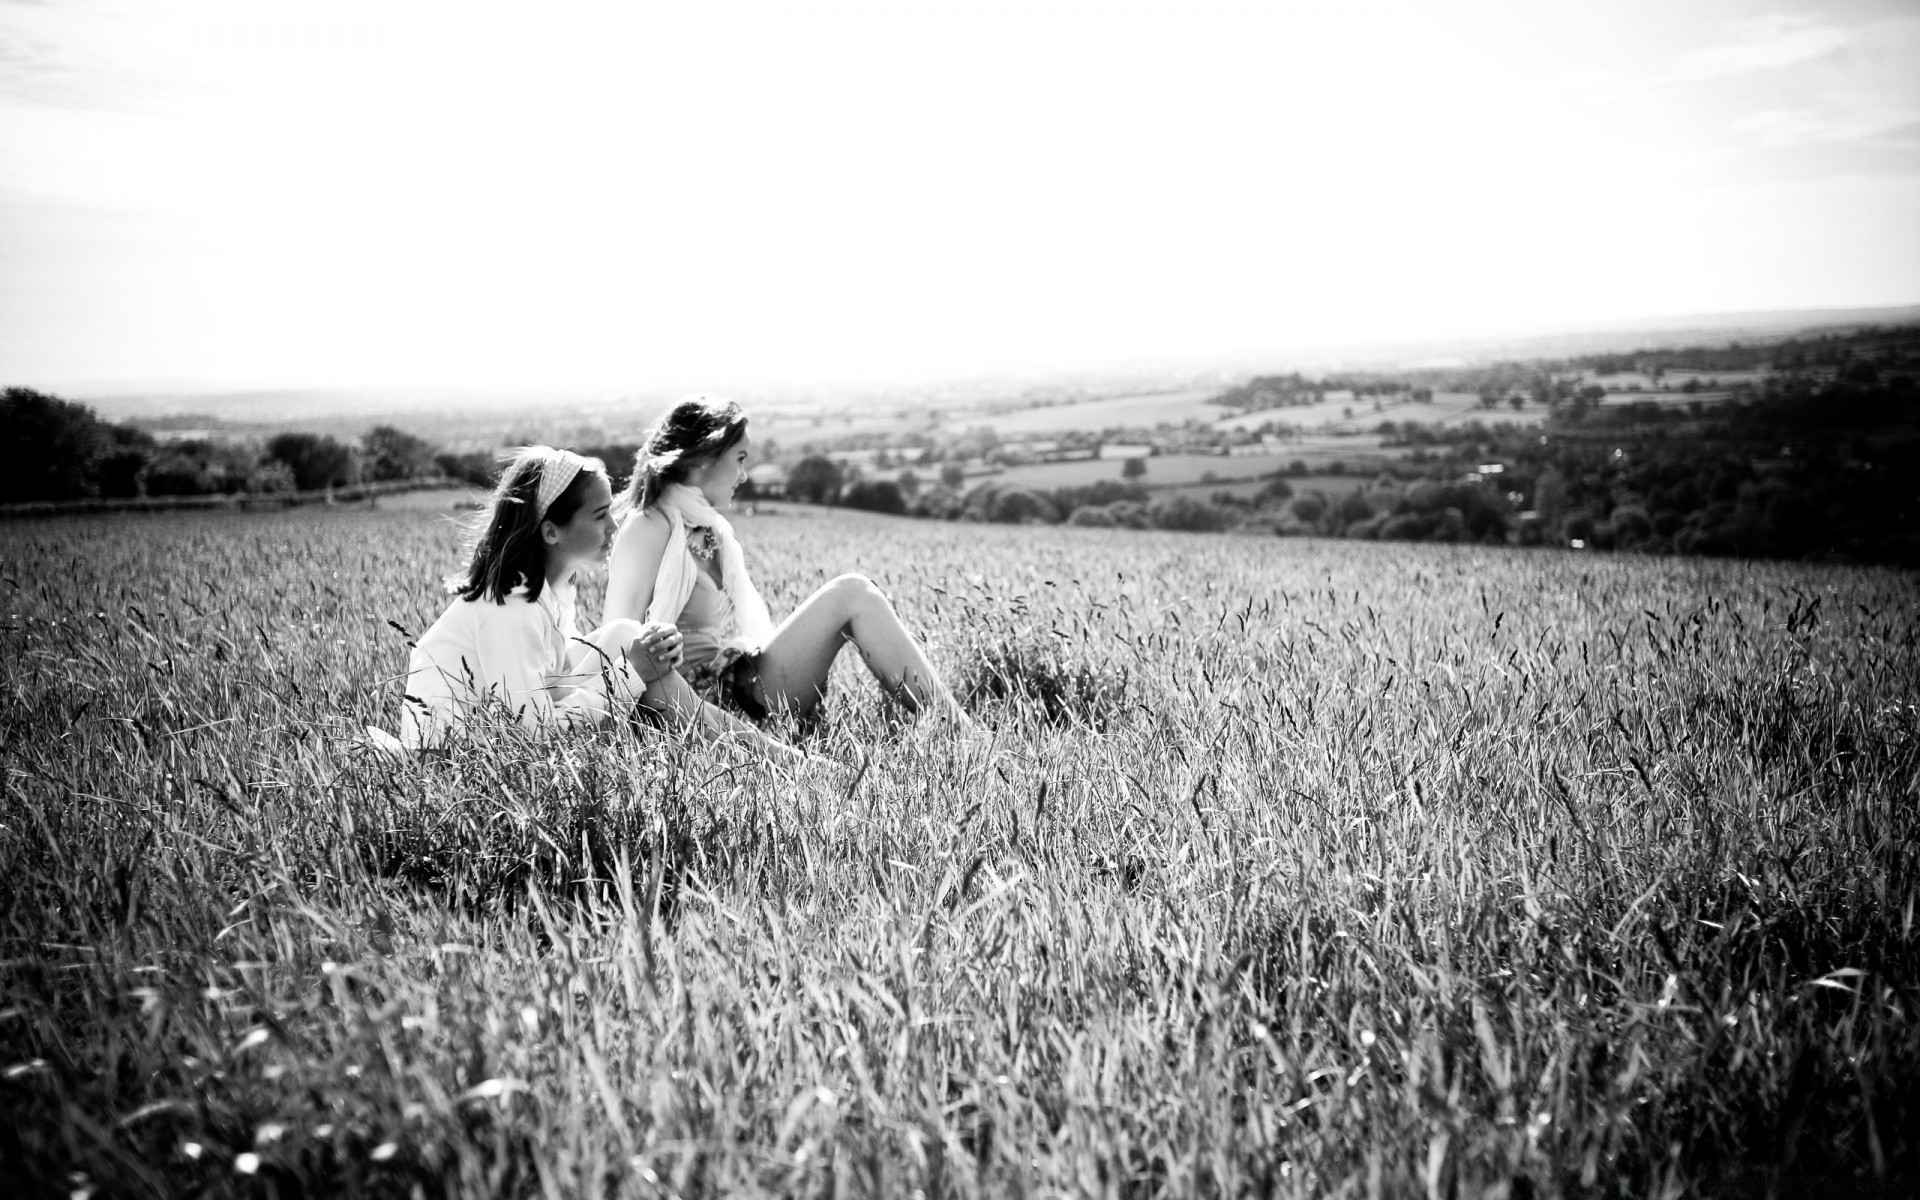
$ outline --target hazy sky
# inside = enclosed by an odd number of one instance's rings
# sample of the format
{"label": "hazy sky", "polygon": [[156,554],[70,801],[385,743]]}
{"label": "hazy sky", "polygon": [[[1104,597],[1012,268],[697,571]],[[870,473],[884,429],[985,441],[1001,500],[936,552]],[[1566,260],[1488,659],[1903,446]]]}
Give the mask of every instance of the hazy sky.
{"label": "hazy sky", "polygon": [[1323,3],[810,2],[584,3],[397,0],[0,0],[0,382],[79,389],[118,379],[221,385],[525,386],[603,389],[1106,366],[1338,343],[1547,329],[1570,323],[1692,312],[1910,303],[1920,292],[1920,4],[1863,0],[1814,5],[1729,0]]}

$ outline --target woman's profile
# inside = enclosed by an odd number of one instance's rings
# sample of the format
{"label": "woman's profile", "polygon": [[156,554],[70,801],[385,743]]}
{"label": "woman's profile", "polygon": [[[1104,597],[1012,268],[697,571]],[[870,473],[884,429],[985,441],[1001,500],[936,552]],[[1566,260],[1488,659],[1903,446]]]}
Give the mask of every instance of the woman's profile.
{"label": "woman's profile", "polygon": [[606,603],[606,617],[675,625],[682,637],[678,670],[700,694],[759,721],[779,712],[804,720],[814,715],[824,697],[830,669],[842,647],[850,642],[885,692],[914,711],[931,711],[968,728],[972,725],[881,591],[863,575],[844,574],[826,583],[776,627],[748,573],[744,556],[731,524],[720,512],[744,478],[752,447],[746,418],[734,402],[695,398],[680,402],[648,432],[636,457],[635,470],[620,500],[624,513],[612,552]]}

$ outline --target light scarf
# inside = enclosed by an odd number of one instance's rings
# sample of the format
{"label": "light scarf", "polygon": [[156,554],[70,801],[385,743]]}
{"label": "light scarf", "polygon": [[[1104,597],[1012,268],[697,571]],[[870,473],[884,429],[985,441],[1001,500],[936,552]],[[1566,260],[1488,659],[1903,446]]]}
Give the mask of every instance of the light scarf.
{"label": "light scarf", "polygon": [[693,591],[699,569],[686,539],[689,528],[711,528],[719,547],[721,583],[735,617],[735,638],[730,643],[749,655],[760,652],[771,639],[774,628],[766,606],[748,574],[742,549],[729,522],[710,503],[700,490],[688,484],[671,484],[663,490],[655,506],[669,517],[670,532],[647,614],[647,620],[675,624]]}

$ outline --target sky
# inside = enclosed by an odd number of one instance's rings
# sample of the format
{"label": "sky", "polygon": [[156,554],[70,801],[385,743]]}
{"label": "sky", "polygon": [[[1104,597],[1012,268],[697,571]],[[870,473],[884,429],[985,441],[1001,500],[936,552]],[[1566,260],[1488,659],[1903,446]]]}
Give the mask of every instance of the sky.
{"label": "sky", "polygon": [[82,392],[120,387],[481,387],[600,391],[1202,363],[1338,345],[1520,333],[1683,314],[1920,302],[1920,3],[1899,2],[1338,0],[1333,3],[711,0],[689,3],[469,0],[0,0],[0,383]]}

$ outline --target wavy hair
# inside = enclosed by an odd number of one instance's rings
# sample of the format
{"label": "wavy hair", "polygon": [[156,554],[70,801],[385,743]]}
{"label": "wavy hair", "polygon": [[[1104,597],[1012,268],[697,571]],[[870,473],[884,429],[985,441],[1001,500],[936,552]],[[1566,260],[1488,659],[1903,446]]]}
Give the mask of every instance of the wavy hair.
{"label": "wavy hair", "polygon": [[684,482],[694,468],[728,451],[746,434],[748,421],[738,404],[729,400],[697,396],[681,400],[646,433],[636,454],[634,472],[619,497],[619,515],[650,508],[668,485]]}
{"label": "wavy hair", "polygon": [[501,605],[518,587],[525,587],[528,600],[537,601],[545,586],[547,549],[538,529],[543,518],[562,526],[573,519],[583,502],[590,479],[607,479],[604,464],[591,458],[551,503],[543,516],[536,511],[545,464],[555,451],[545,446],[528,446],[502,456],[503,470],[485,514],[474,527],[466,573],[448,577],[447,588],[465,600],[487,599]]}

